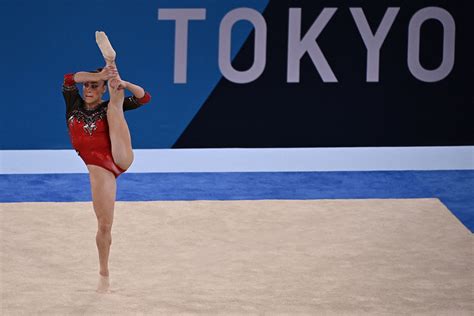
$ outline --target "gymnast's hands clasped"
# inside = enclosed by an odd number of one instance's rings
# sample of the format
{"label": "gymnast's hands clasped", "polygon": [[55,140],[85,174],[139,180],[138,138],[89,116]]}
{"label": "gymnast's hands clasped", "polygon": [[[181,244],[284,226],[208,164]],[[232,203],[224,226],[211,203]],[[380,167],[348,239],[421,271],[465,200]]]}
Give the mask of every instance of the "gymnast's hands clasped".
{"label": "gymnast's hands clasped", "polygon": [[114,72],[117,74],[113,76],[112,76],[110,80],[110,85],[112,89],[121,90],[128,89],[129,83],[129,82],[122,80],[119,75],[118,72],[114,66],[108,66],[112,68],[112,72]]}
{"label": "gymnast's hands clasped", "polygon": [[110,80],[118,76],[119,76],[118,71],[115,65],[106,65],[99,73],[99,79],[105,81]]}

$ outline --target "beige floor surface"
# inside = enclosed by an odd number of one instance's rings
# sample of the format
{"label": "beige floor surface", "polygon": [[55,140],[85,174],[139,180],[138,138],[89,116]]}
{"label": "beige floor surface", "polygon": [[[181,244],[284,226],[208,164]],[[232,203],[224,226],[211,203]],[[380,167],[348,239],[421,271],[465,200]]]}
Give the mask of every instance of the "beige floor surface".
{"label": "beige floor surface", "polygon": [[437,199],[367,199],[362,200],[296,200],[120,202],[116,204],[110,265],[113,294],[95,294],[98,271],[97,249],[95,244],[96,222],[91,203],[0,203],[1,239],[1,315],[294,315],[473,315],[474,235]]}

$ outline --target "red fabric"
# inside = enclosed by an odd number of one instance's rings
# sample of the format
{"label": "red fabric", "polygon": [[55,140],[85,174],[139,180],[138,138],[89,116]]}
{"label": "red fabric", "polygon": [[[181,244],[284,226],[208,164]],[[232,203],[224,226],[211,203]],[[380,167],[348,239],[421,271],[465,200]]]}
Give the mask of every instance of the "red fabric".
{"label": "red fabric", "polygon": [[84,127],[85,123],[74,118],[73,120],[68,123],[68,127],[72,145],[86,165],[96,165],[106,169],[113,173],[116,178],[122,173],[126,171],[115,164],[111,151],[111,144],[110,142],[108,124],[106,119],[100,119],[95,122],[96,129],[94,129],[90,135]]}
{"label": "red fabric", "polygon": [[141,98],[137,99],[138,102],[143,105],[144,104],[148,103],[151,99],[151,95],[147,92],[145,90],[145,95]]}
{"label": "red fabric", "polygon": [[69,73],[64,75],[64,85],[69,86],[71,86],[75,84],[76,83],[74,79],[74,73]]}

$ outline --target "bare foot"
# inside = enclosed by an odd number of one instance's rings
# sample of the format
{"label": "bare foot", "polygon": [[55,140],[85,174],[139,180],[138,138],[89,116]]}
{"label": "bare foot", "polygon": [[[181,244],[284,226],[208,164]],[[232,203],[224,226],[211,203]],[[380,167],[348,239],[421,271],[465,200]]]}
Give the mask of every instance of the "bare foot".
{"label": "bare foot", "polygon": [[114,62],[116,57],[116,53],[112,47],[112,46],[107,36],[104,32],[100,31],[96,31],[95,35],[97,44],[102,53],[103,56],[107,63],[112,63]]}
{"label": "bare foot", "polygon": [[110,289],[110,281],[108,276],[103,276],[99,274],[98,286],[97,287],[96,292],[101,294],[112,293],[112,292]]}

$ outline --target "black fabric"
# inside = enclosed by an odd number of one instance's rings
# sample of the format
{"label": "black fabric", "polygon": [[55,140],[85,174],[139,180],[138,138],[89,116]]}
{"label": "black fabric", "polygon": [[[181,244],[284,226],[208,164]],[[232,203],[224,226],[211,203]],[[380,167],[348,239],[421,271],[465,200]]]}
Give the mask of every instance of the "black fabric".
{"label": "black fabric", "polygon": [[[418,0],[395,2],[386,0],[374,1],[335,1],[271,0],[263,15],[267,24],[267,62],[263,74],[253,82],[245,84],[236,84],[222,78],[198,112],[172,147],[177,148],[212,148],[319,147],[438,146],[474,145],[474,100],[472,92],[472,75],[474,56],[472,41],[472,14],[474,5],[467,1]],[[453,17],[456,24],[455,65],[448,77],[436,83],[421,82],[410,73],[407,64],[408,27],[410,20],[417,11],[428,6],[437,6],[446,9]],[[300,83],[287,83],[288,25],[289,7],[302,8],[301,35],[305,34],[324,7],[338,7],[337,11],[322,32],[317,41],[339,82],[335,83],[323,83],[308,54],[301,59]],[[381,49],[379,82],[366,82],[366,49],[349,9],[351,7],[362,7],[373,30],[378,27],[388,7],[401,7]],[[442,56],[442,29],[438,21],[428,20],[421,28],[420,59],[424,67],[431,69],[439,66]],[[254,36],[252,32],[231,64],[238,70],[248,69],[254,60]]]}

